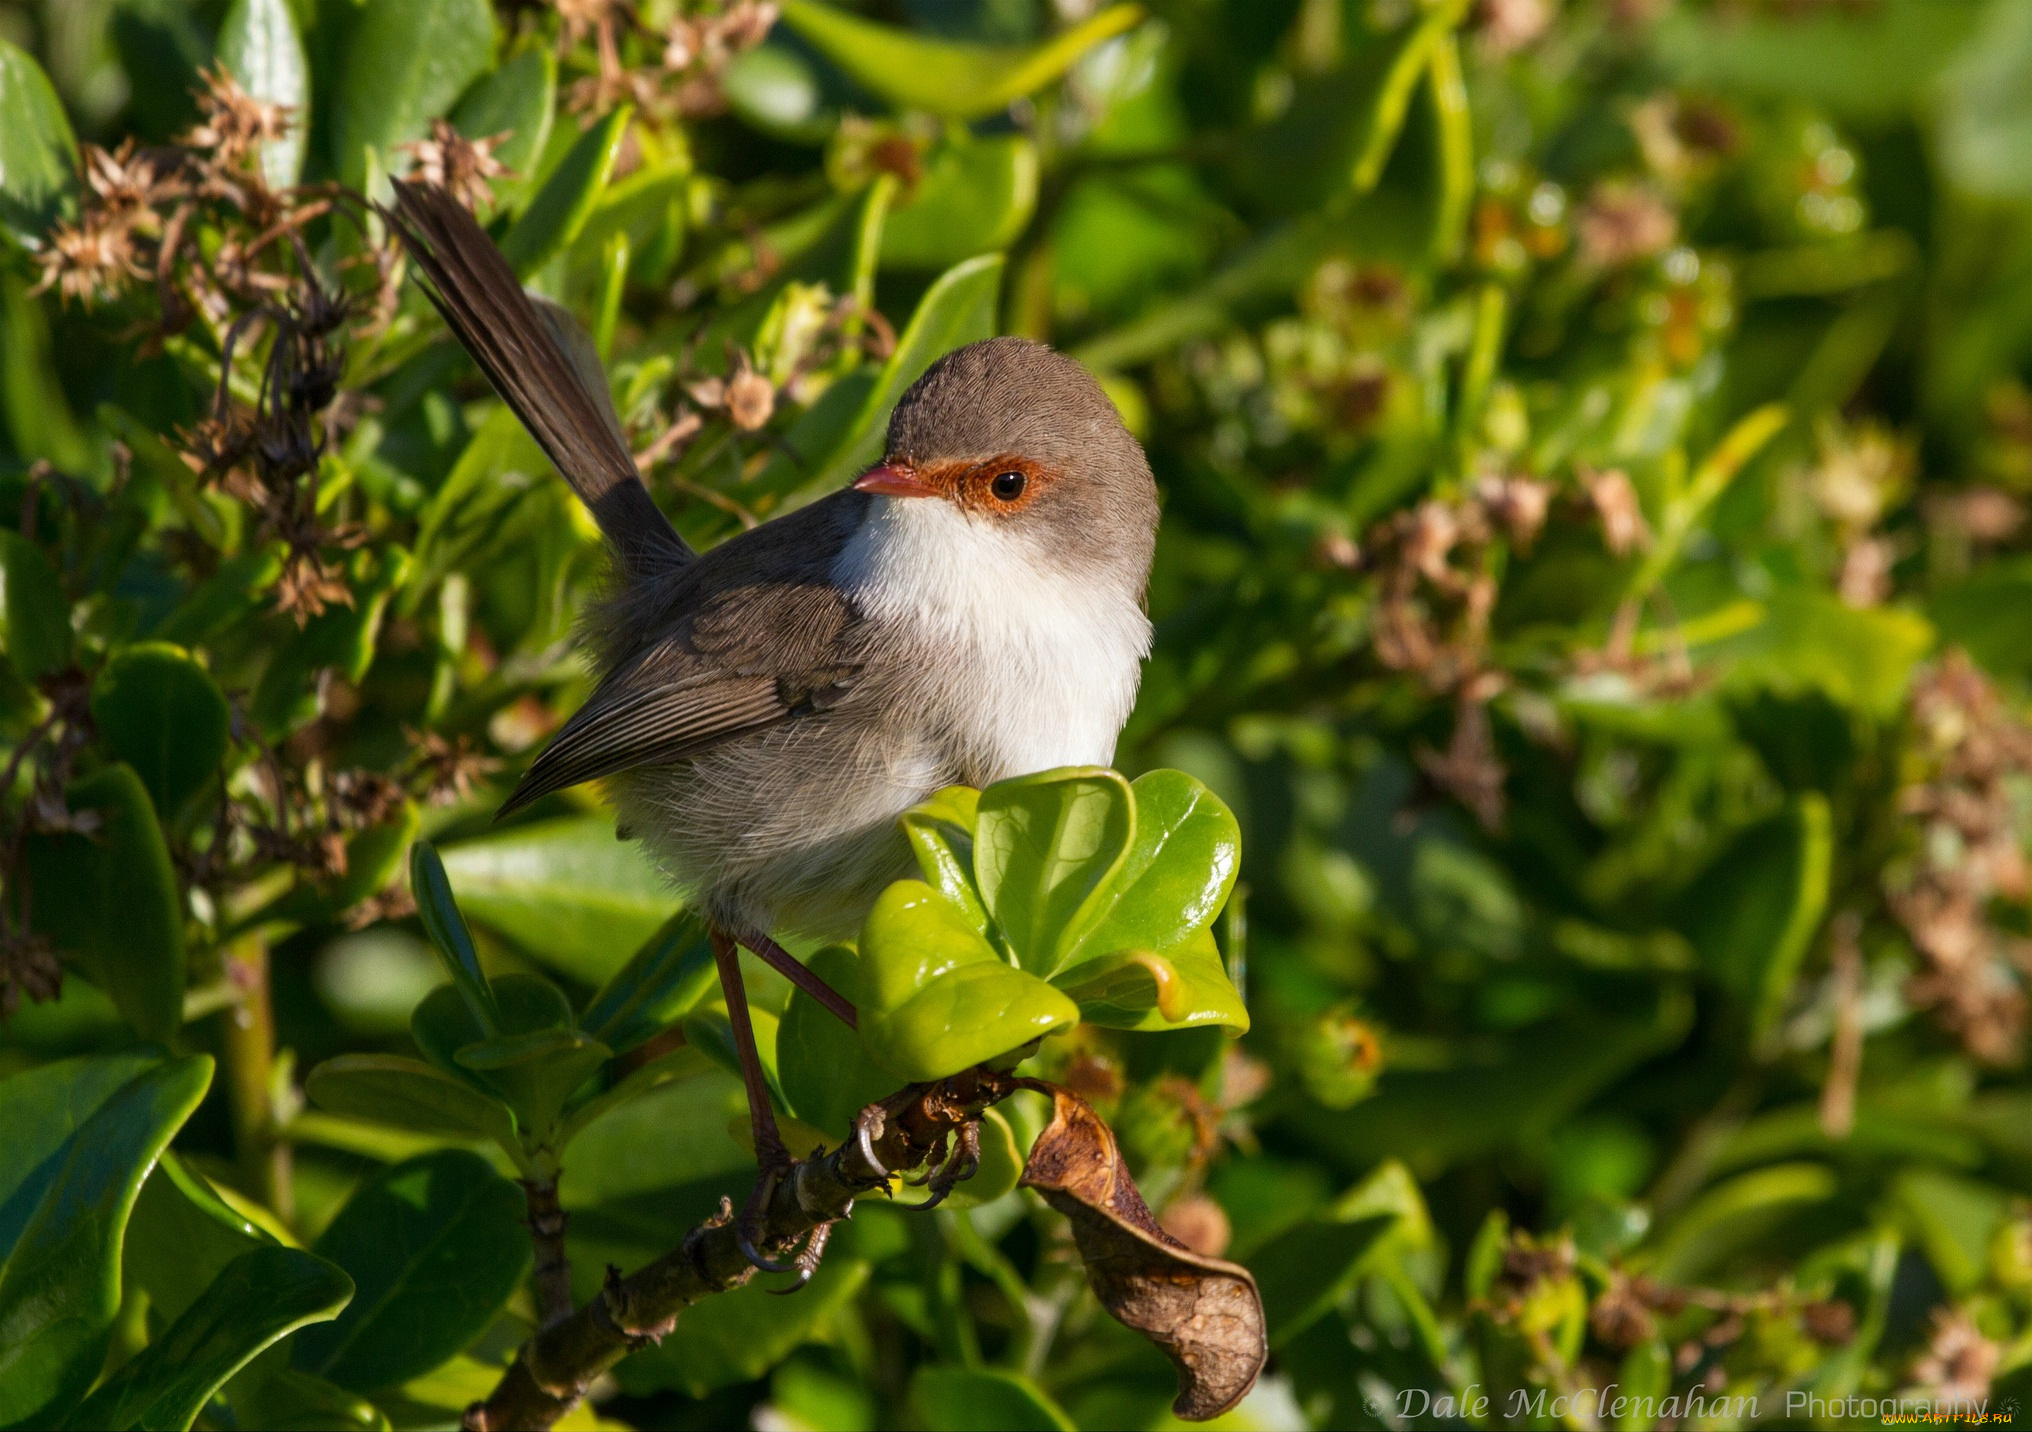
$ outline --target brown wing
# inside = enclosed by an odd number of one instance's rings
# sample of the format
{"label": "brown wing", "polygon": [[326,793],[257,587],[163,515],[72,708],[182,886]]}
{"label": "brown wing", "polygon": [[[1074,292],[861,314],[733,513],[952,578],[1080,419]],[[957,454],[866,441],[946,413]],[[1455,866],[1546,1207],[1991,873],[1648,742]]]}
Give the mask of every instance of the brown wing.
{"label": "brown wing", "polygon": [[743,573],[735,559],[738,539],[713,552],[701,565],[726,569],[670,632],[624,659],[538,756],[496,818],[504,817],[552,791],[638,767],[670,764],[690,758],[730,738],[823,710],[847,694],[859,672],[860,619],[846,599],[827,582]]}
{"label": "brown wing", "polygon": [[590,510],[630,575],[651,575],[689,562],[695,555],[651,500],[634,467],[591,345],[564,311],[527,295],[499,250],[466,209],[439,186],[396,181],[397,212],[388,216],[409,253],[429,281],[428,293],[458,339]]}

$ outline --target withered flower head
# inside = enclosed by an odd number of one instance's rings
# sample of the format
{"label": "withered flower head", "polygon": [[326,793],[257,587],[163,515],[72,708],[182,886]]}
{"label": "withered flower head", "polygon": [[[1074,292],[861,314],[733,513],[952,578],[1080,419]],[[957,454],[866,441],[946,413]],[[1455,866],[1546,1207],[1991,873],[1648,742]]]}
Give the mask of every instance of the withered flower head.
{"label": "withered flower head", "polygon": [[289,554],[274,587],[276,609],[291,616],[301,628],[332,605],[352,606],[354,598],[342,567],[325,559],[313,549],[295,548]]}
{"label": "withered flower head", "polygon": [[1678,218],[1657,194],[1642,185],[1611,181],[1596,186],[1575,218],[1582,258],[1596,268],[1615,268],[1665,251],[1678,236]]}
{"label": "withered flower head", "polygon": [[11,1018],[18,1010],[23,993],[38,1004],[55,999],[61,991],[62,968],[48,940],[37,933],[0,933],[0,1018]]}
{"label": "withered flower head", "polygon": [[222,65],[201,73],[202,86],[197,96],[201,121],[181,141],[191,148],[211,151],[214,162],[225,168],[238,168],[264,144],[285,136],[290,122],[290,108],[247,93]]}
{"label": "withered flower head", "polygon": [[49,242],[35,257],[42,275],[32,291],[38,293],[55,287],[66,304],[74,297],[89,306],[97,299],[116,297],[130,279],[141,276],[143,271],[128,223],[117,216],[92,211],[76,224],[59,224],[52,233]]}
{"label": "withered flower head", "polygon": [[430,136],[398,147],[413,155],[412,177],[444,188],[469,209],[476,210],[493,202],[490,180],[511,173],[494,155],[495,150],[508,136],[506,132],[479,139],[469,139],[445,119],[433,119]]}

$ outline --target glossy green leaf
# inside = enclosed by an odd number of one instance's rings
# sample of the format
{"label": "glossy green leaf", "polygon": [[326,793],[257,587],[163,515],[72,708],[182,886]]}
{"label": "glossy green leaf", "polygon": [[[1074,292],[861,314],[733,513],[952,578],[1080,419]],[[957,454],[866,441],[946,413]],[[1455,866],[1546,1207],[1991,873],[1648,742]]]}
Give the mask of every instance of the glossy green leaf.
{"label": "glossy green leaf", "polygon": [[888,416],[906,389],[938,358],[957,347],[996,335],[999,330],[996,311],[1004,265],[1003,256],[990,254],[967,260],[944,272],[925,293],[879,377],[863,401],[859,411],[830,452],[795,489],[799,495],[823,493],[837,487],[881,456]]}
{"label": "glossy green leaf", "polygon": [[111,656],[94,682],[90,702],[93,719],[108,747],[142,779],[162,823],[172,823],[188,802],[212,781],[229,748],[231,715],[224,696],[210,674],[182,648],[153,641],[126,648]]}
{"label": "glossy green leaf", "polygon": [[911,1382],[910,1398],[927,1427],[942,1432],[1074,1432],[1074,1423],[1041,1388],[1024,1376],[995,1369],[934,1365],[921,1367]]}
{"label": "glossy green leaf", "polygon": [[366,180],[372,153],[385,173],[394,168],[394,147],[423,135],[431,119],[446,114],[453,102],[492,63],[496,34],[493,12],[485,0],[366,0],[351,32],[333,106],[333,164],[343,181],[357,185]]}
{"label": "glossy green leaf", "polygon": [[1077,1023],[1079,1009],[1063,994],[1029,972],[1009,966],[952,905],[922,881],[898,881],[882,893],[869,914],[860,942],[860,1038],[876,1063],[907,1080],[934,1080],[1002,1055]]}
{"label": "glossy green leaf", "polygon": [[1083,1022],[1124,1029],[1155,1030],[1221,1025],[1240,1035],[1251,1026],[1248,1011],[1226,968],[1211,931],[1204,928],[1164,951],[1128,950],[1079,962],[1056,975],[1051,982],[1079,1004]]}
{"label": "glossy green leaf", "polygon": [[267,594],[282,570],[284,549],[280,544],[271,544],[225,558],[216,571],[193,589],[151,634],[158,640],[194,647],[244,619],[269,602]]}
{"label": "glossy green leaf", "polygon": [[736,54],[722,72],[722,85],[730,110],[745,123],[765,133],[796,142],[821,142],[837,120],[837,113],[824,108],[824,96],[810,57],[783,44],[765,42]]}
{"label": "glossy green leaf", "polygon": [[976,826],[980,793],[971,787],[957,786],[942,789],[929,800],[907,811],[899,820],[925,880],[949,900],[981,934],[989,935],[990,924],[984,902],[974,876]]}
{"label": "glossy green leaf", "polygon": [[0,632],[9,661],[22,679],[33,682],[70,664],[72,642],[69,603],[65,600],[56,570],[40,548],[14,532],[0,529]]}
{"label": "glossy green leaf", "polygon": [[514,943],[521,951],[559,971],[592,986],[604,983],[667,921],[679,901],[649,860],[638,843],[617,840],[611,816],[601,815],[535,823],[446,848],[443,863],[458,888],[460,904],[471,918]]}
{"label": "glossy green leaf", "polygon": [[615,1372],[624,1389],[639,1395],[674,1387],[692,1398],[764,1376],[799,1346],[821,1336],[837,1314],[848,1307],[866,1284],[870,1265],[855,1258],[827,1258],[809,1285],[790,1299],[772,1296],[771,1285],[782,1280],[759,1278],[686,1311],[659,1344],[627,1359]]}
{"label": "glossy green leaf", "polygon": [[625,106],[606,115],[581,134],[501,241],[501,250],[519,276],[528,277],[572,243],[600,201],[628,126],[631,113]]}
{"label": "glossy green leaf", "polygon": [[260,1352],[298,1328],[332,1319],[352,1299],[353,1282],[331,1262],[298,1249],[270,1246],[248,1250],[223,1269],[211,1286],[142,1352],[121,1366],[70,1418],[68,1426],[124,1432],[128,1429],[186,1429],[221,1386]]}
{"label": "glossy green leaf", "polygon": [[1081,952],[1094,955],[1131,948],[1165,951],[1208,929],[1227,901],[1240,867],[1240,829],[1230,809],[1199,780],[1179,770],[1156,770],[1139,777],[1131,785],[1135,808],[1134,833],[1126,860],[1110,885],[1111,903],[1100,925],[1085,939]]}
{"label": "glossy green leaf", "polygon": [[461,1047],[454,1056],[457,1062],[501,1093],[530,1139],[548,1141],[569,1099],[612,1054],[608,1047],[571,1029],[547,1028],[501,1036]]}
{"label": "glossy green leaf", "polygon": [[496,193],[510,208],[519,208],[534,188],[533,176],[551,134],[556,94],[556,58],[548,48],[532,47],[521,50],[471,87],[450,116],[455,126],[470,140],[498,139],[493,155],[511,174],[498,176],[492,182]]}
{"label": "glossy green leaf", "polygon": [[[828,1134],[836,1142],[846,1139],[858,1110],[896,1091],[902,1081],[873,1062],[855,1031],[801,989],[794,990],[782,1016],[775,1046],[780,1080],[791,1110],[805,1122]],[[828,946],[808,958],[806,966],[859,1009],[861,1001],[858,955],[844,946]]]}
{"label": "glossy green leaf", "polygon": [[590,1000],[579,1018],[581,1031],[620,1053],[644,1041],[689,1010],[712,987],[717,976],[711,945],[704,924],[695,913],[683,912],[670,918]]}
{"label": "glossy green leaf", "polygon": [[1048,978],[1061,969],[1107,916],[1113,884],[1126,868],[1136,829],[1136,807],[1128,782],[1115,771],[1097,767],[1074,767],[999,782],[981,793],[976,828],[975,875],[989,913],[1018,963],[1026,970]]}
{"label": "glossy green leaf", "polygon": [[671,1084],[693,1079],[711,1070],[714,1063],[708,1054],[687,1045],[633,1069],[617,1083],[573,1105],[554,1133],[551,1143],[552,1151],[562,1156],[583,1131],[635,1100],[647,1098]]}
{"label": "glossy green leaf", "polygon": [[271,188],[285,188],[297,183],[302,173],[311,117],[310,69],[290,0],[235,0],[221,24],[217,41],[217,60],[250,96],[287,107],[290,121],[283,135],[261,146],[261,169]]}
{"label": "glossy green leaf", "polygon": [[121,1247],[131,1210],[152,1165],[202,1098],[210,1082],[213,1061],[202,1055],[166,1061],[140,1053],[46,1063],[0,1083],[0,1234],[0,1425],[51,1425],[75,1406],[99,1371],[121,1298]]}
{"label": "glossy green leaf", "polygon": [[515,1122],[504,1104],[428,1063],[400,1056],[372,1054],[346,1054],[324,1061],[309,1072],[304,1091],[315,1106],[335,1114],[424,1133],[462,1139],[488,1139],[510,1152],[518,1150]]}
{"label": "glossy green leaf", "polygon": [[62,951],[75,957],[143,1038],[169,1043],[181,1027],[186,971],[182,901],[165,839],[146,788],[131,767],[117,763],[73,783],[65,794],[69,809],[92,818],[92,833],[35,834],[26,843],[27,866],[33,894],[33,924]]}
{"label": "glossy green leaf", "polygon": [[77,150],[70,122],[51,83],[33,57],[13,43],[0,38],[0,225],[25,241],[38,242],[76,188]]}
{"label": "glossy green leaf", "polygon": [[935,39],[870,21],[813,0],[784,0],[783,21],[865,89],[899,107],[964,119],[984,118],[1057,80],[1085,50],[1133,26],[1143,15],[1138,5],[1115,5],[1034,47],[1001,47]]}
{"label": "glossy green leaf", "polygon": [[262,1355],[227,1384],[221,1395],[241,1427],[262,1429],[266,1432],[389,1432],[390,1420],[375,1404],[328,1381],[288,1367],[288,1346],[279,1346]]}
{"label": "glossy green leaf", "polygon": [[943,143],[928,154],[923,175],[911,192],[893,203],[882,235],[881,262],[885,268],[937,270],[978,254],[1007,249],[1027,226],[1036,208],[1039,168],[1036,146],[1030,138],[1019,134]]}
{"label": "glossy green leaf", "polygon": [[502,1029],[501,1016],[459,906],[453,895],[447,872],[433,845],[419,839],[410,848],[411,891],[418,910],[418,916],[453,981],[451,987],[464,1002],[483,1038]]}
{"label": "glossy green leaf", "polygon": [[1685,899],[1685,928],[1711,974],[1747,1007],[1755,1035],[1767,1033],[1783,1013],[1794,980],[1826,910],[1833,862],[1832,820],[1826,797],[1811,791],[1797,797],[1783,812],[1747,830],[1693,885]]}
{"label": "glossy green leaf", "polygon": [[522,1193],[474,1154],[449,1149],[412,1159],[386,1170],[358,1189],[312,1250],[341,1267],[356,1285],[356,1297],[337,1321],[305,1330],[295,1339],[294,1366],[350,1389],[365,1391],[388,1387],[431,1369],[455,1353],[494,1319],[522,1278],[530,1259]]}
{"label": "glossy green leaf", "polygon": [[201,1295],[225,1266],[248,1251],[277,1242],[270,1234],[226,1204],[204,1179],[173,1153],[165,1153],[143,1186],[132,1211],[123,1244],[123,1274],[126,1282],[147,1290],[151,1315],[172,1322]]}

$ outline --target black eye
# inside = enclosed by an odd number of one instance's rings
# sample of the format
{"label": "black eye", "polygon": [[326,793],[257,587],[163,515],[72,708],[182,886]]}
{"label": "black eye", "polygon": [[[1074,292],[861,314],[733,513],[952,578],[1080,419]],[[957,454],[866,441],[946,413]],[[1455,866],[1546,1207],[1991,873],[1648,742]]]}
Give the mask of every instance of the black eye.
{"label": "black eye", "polygon": [[991,492],[996,499],[1003,502],[1012,502],[1021,497],[1027,486],[1027,476],[1019,471],[1005,471],[994,477],[991,483]]}

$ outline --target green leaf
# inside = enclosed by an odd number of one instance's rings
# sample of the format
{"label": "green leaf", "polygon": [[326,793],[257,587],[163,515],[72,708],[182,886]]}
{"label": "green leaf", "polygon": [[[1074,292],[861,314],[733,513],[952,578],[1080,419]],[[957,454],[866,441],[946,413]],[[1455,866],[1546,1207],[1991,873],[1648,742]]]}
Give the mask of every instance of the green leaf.
{"label": "green leaf", "polygon": [[0,40],[0,225],[28,243],[37,243],[76,190],[77,150],[69,120],[46,74],[28,53],[6,40]]}
{"label": "green leaf", "polygon": [[53,1424],[72,1408],[99,1372],[120,1300],[121,1247],[130,1213],[150,1168],[205,1094],[214,1066],[205,1055],[169,1060],[129,1054],[48,1063],[0,1082],[0,1233],[0,1425]]}
{"label": "green leaf", "polygon": [[1135,808],[1134,833],[1126,860],[1109,886],[1111,901],[1100,925],[1085,939],[1083,950],[1094,954],[1134,948],[1164,951],[1209,928],[1230,895],[1239,868],[1241,831],[1232,811],[1199,780],[1179,770],[1156,770],[1137,778],[1131,785]]}
{"label": "green leaf", "polygon": [[1749,1010],[1753,1037],[1761,1038],[1774,1028],[1827,905],[1833,858],[1832,820],[1825,796],[1809,791],[1795,798],[1784,811],[1744,832],[1728,850],[1694,882],[1684,899],[1684,928],[1700,953],[1705,967]]}
{"label": "green leaf", "polygon": [[1029,224],[1037,203],[1039,165],[1035,143],[1025,135],[1002,135],[938,144],[927,157],[922,177],[907,197],[892,204],[882,236],[881,263],[887,269],[941,269],[974,255],[1007,249]]}
{"label": "green leaf", "polygon": [[1075,1425],[1041,1388],[1027,1378],[1001,1370],[940,1365],[921,1366],[911,1382],[910,1397],[926,1426],[944,1432],[1074,1432]]}
{"label": "green leaf", "polygon": [[255,1248],[275,1244],[275,1238],[226,1204],[204,1179],[173,1153],[165,1153],[143,1186],[132,1212],[123,1245],[123,1270],[126,1281],[147,1290],[150,1312],[167,1322],[178,1318],[234,1259]]}
{"label": "green leaf", "polygon": [[142,1352],[122,1365],[70,1418],[68,1426],[124,1432],[131,1428],[187,1429],[213,1394],[260,1352],[298,1328],[332,1319],[352,1299],[353,1281],[325,1259],[297,1249],[269,1246],[246,1251],[224,1269],[210,1287]]}
{"label": "green leaf", "polygon": [[837,121],[837,111],[826,109],[820,83],[809,56],[782,44],[765,42],[742,51],[731,58],[722,74],[721,85],[731,111],[745,123],[765,133],[796,142],[821,143]]}
{"label": "green leaf", "polygon": [[713,985],[717,974],[708,933],[696,913],[683,912],[670,918],[590,1000],[578,1021],[583,1032],[619,1053],[639,1045],[690,1009]]}
{"label": "green leaf", "polygon": [[1251,1021],[1240,994],[1230,978],[1210,930],[1203,929],[1165,951],[1127,950],[1083,961],[1055,975],[1051,982],[1079,1004],[1083,1022],[1124,1029],[1155,1030],[1221,1025],[1239,1034],[1248,1030]]}
{"label": "green leaf", "polygon": [[342,181],[358,186],[367,179],[372,154],[384,173],[390,171],[395,146],[422,136],[432,118],[444,115],[457,97],[492,63],[496,34],[492,8],[483,0],[366,0],[350,35],[333,109],[333,164]]}
{"label": "green leaf", "polygon": [[214,573],[196,586],[152,633],[157,639],[185,646],[197,646],[248,617],[267,602],[266,594],[281,573],[285,548],[280,544],[272,544],[225,558]]}
{"label": "green leaf", "polygon": [[157,641],[124,648],[109,659],[94,682],[89,706],[100,735],[116,757],[134,769],[149,793],[161,823],[172,824],[190,801],[212,780],[229,748],[231,715],[224,696],[208,672],[182,648]]}
{"label": "green leaf", "polygon": [[453,895],[447,873],[434,847],[427,841],[417,840],[410,847],[411,890],[418,909],[418,917],[445,966],[458,997],[463,1000],[483,1038],[501,1031],[501,1016],[458,903]]}
{"label": "green leaf", "polygon": [[1765,620],[1746,631],[1700,649],[1701,659],[1727,663],[1727,684],[1735,688],[1762,687],[1785,693],[1817,688],[1836,701],[1881,718],[1895,713],[1905,693],[1913,667],[1934,642],[1931,625],[1917,614],[1892,607],[1853,609],[1831,594],[1785,588],[1765,602]]}
{"label": "green leaf", "polygon": [[290,0],[235,0],[220,26],[216,58],[250,96],[287,107],[291,114],[285,133],[261,146],[261,166],[270,188],[281,189],[297,184],[302,172],[311,115],[310,70]]}
{"label": "green leaf", "polygon": [[181,1027],[186,970],[182,901],[167,846],[147,790],[131,767],[118,763],[74,782],[65,793],[72,813],[89,813],[97,823],[91,833],[35,834],[25,843],[35,926],[61,950],[77,956],[93,982],[104,991],[143,1038],[168,1044]]}
{"label": "green leaf", "polygon": [[922,882],[905,880],[893,884],[875,901],[860,938],[860,1038],[875,1062],[906,1080],[934,1080],[1004,1054],[1078,1023],[1078,1008],[1063,994],[1031,973],[1011,967],[948,901]]}
{"label": "green leaf", "polygon": [[502,1103],[432,1065],[402,1056],[350,1053],[324,1061],[310,1072],[304,1091],[315,1105],[332,1113],[423,1133],[462,1139],[489,1139],[516,1157],[520,1153],[513,1117]]}
{"label": "green leaf", "polygon": [[18,675],[30,682],[70,665],[72,634],[69,609],[56,570],[39,547],[14,532],[0,529],[0,637],[4,637],[6,654]]}
{"label": "green leaf", "polygon": [[545,1028],[500,1036],[462,1047],[453,1055],[459,1065],[474,1072],[485,1083],[500,1092],[530,1140],[549,1144],[567,1101],[612,1055],[607,1046],[571,1029]]}
{"label": "green leaf", "polygon": [[600,201],[632,114],[625,105],[601,118],[578,138],[501,242],[501,249],[518,275],[527,278],[572,243]]}
{"label": "green leaf", "polygon": [[[601,1092],[574,1105],[554,1133],[551,1148],[561,1156],[582,1132],[626,1105],[651,1095],[671,1084],[691,1079],[710,1070],[713,1062],[709,1055],[686,1045],[634,1069],[618,1082]],[[574,1186],[584,1183],[583,1178],[575,1174]]]}
{"label": "green leaf", "polygon": [[341,1267],[357,1286],[356,1297],[337,1321],[306,1330],[295,1339],[294,1366],[352,1390],[367,1391],[392,1386],[431,1369],[461,1349],[496,1317],[525,1273],[530,1256],[522,1193],[474,1154],[450,1149],[425,1155],[387,1169],[358,1189],[312,1250]]}
{"label": "green leaf", "polygon": [[516,177],[499,176],[492,182],[496,193],[506,206],[519,210],[534,188],[533,176],[551,134],[556,92],[556,58],[547,47],[525,48],[475,84],[460,101],[451,116],[453,124],[470,140],[500,139],[493,156]]}
{"label": "green leaf", "polygon": [[[795,487],[797,495],[816,494],[832,490],[881,456],[888,415],[904,392],[937,358],[954,349],[998,333],[997,306],[1005,259],[990,253],[963,262],[946,271],[926,291],[896,347],[845,433],[823,460],[815,460],[813,474]],[[768,482],[771,473],[767,469],[759,481]]]}
{"label": "green leaf", "polygon": [[1047,978],[1062,969],[1108,914],[1113,883],[1125,871],[1136,832],[1136,808],[1129,784],[1120,774],[1102,767],[1071,767],[996,783],[981,793],[976,828],[975,873],[986,907],[1021,968]]}
{"label": "green leaf", "polygon": [[1248,1257],[1248,1266],[1258,1282],[1271,1344],[1275,1346],[1303,1331],[1337,1304],[1351,1287],[1366,1258],[1398,1224],[1395,1215],[1377,1214],[1350,1220],[1309,1218],[1287,1229]]}
{"label": "green leaf", "polygon": [[1990,5],[1981,29],[1947,73],[1940,90],[1936,141],[1942,170],[1963,191],[1989,200],[2020,201],[2032,196],[2032,108],[2023,80],[2032,61],[2032,11],[2019,4]]}
{"label": "green leaf", "polygon": [[278,1432],[388,1432],[390,1421],[374,1404],[327,1381],[289,1368],[284,1357],[289,1349],[277,1347],[257,1360],[225,1386],[224,1397],[241,1427]]}
{"label": "green leaf", "polygon": [[975,835],[980,793],[971,787],[957,786],[942,789],[930,799],[906,812],[899,820],[926,881],[948,899],[980,933],[987,937],[991,931],[985,904],[974,878]]}
{"label": "green leaf", "polygon": [[[692,1011],[681,1023],[689,1047],[729,1073],[740,1076],[742,1072],[728,1006],[716,999]],[[781,1113],[790,1113],[791,1107],[782,1087],[778,1067],[779,1017],[769,1010],[751,1007],[749,1013],[759,1059],[772,1101]]]}
{"label": "green leaf", "polygon": [[[858,1110],[896,1091],[902,1082],[873,1062],[855,1031],[798,987],[784,1010],[776,1041],[779,1078],[791,1109],[797,1117],[827,1134],[836,1143],[846,1138]],[[844,946],[828,946],[807,959],[807,966],[859,1009],[861,1001],[858,955]]]}
{"label": "green leaf", "polygon": [[982,119],[1057,80],[1085,50],[1132,27],[1143,15],[1138,5],[1115,5],[1034,47],[1002,47],[936,39],[870,21],[812,0],[784,0],[782,20],[866,90],[898,106],[961,119]]}
{"label": "green leaf", "polygon": [[611,817],[603,815],[535,823],[450,847],[444,853],[444,866],[458,886],[460,902],[472,919],[513,942],[520,951],[585,984],[600,985],[615,974],[631,955],[662,927],[678,902],[664,877],[655,870],[638,843],[617,840]]}
{"label": "green leaf", "polygon": [[1467,6],[1457,0],[1428,8],[1421,17],[1382,35],[1362,30],[1348,40],[1345,57],[1332,69],[1301,79],[1290,103],[1275,120],[1245,141],[1234,167],[1235,180],[1271,213],[1299,213],[1330,205],[1338,197],[1369,193],[1382,179],[1436,45],[1460,22]]}
{"label": "green leaf", "polygon": [[1738,1176],[1707,1191],[1675,1217],[1656,1242],[1652,1276],[1682,1285],[1694,1281],[1772,1229],[1775,1224],[1809,1206],[1827,1202],[1839,1192],[1840,1180],[1832,1169],[1815,1163],[1777,1164]]}
{"label": "green leaf", "polygon": [[627,1359],[615,1371],[624,1390],[640,1395],[675,1387],[693,1398],[764,1376],[799,1346],[820,1336],[866,1285],[870,1269],[867,1262],[842,1256],[823,1263],[809,1285],[792,1298],[773,1297],[767,1280],[759,1278],[686,1311],[660,1343]]}

